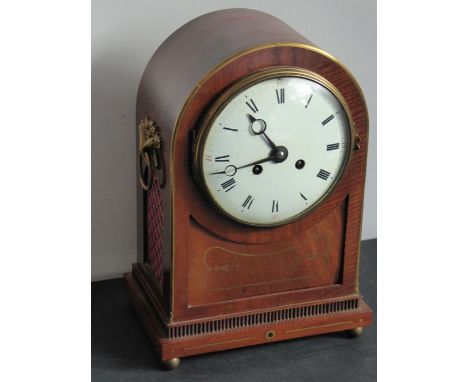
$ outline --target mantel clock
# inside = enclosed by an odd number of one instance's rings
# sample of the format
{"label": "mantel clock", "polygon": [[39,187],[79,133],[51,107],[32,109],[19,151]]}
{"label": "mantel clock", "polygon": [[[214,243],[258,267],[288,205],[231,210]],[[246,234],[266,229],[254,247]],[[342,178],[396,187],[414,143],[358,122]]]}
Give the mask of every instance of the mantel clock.
{"label": "mantel clock", "polygon": [[361,224],[367,150],[368,117],[365,102],[359,86],[349,71],[332,56],[318,48],[277,18],[258,11],[243,9],[230,9],[207,14],[190,21],[175,32],[158,48],[146,67],[138,90],[137,105],[139,187],[138,198],[138,261],[125,277],[132,300],[163,362],[170,367],[176,367],[182,357],[336,331],[357,335],[371,322],[372,312],[359,293],[358,278]]}

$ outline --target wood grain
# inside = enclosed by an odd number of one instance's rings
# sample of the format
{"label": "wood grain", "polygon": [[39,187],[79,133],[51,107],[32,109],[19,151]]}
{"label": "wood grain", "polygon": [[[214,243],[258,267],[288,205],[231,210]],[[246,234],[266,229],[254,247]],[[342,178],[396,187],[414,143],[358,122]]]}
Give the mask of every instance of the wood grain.
{"label": "wood grain", "polygon": [[[279,304],[290,303],[330,296],[335,296],[339,293],[349,294],[355,290],[361,219],[361,215],[367,141],[367,118],[365,106],[358,90],[342,68],[336,63],[316,52],[298,47],[272,47],[252,52],[240,57],[212,74],[201,87],[194,92],[182,114],[174,137],[173,172],[178,175],[173,180],[173,204],[174,230],[173,237],[177,237],[173,244],[174,284],[183,291],[189,291],[193,283],[188,277],[190,260],[195,250],[194,246],[205,245],[209,247],[210,236],[193,230],[190,224],[191,216],[201,225],[226,241],[242,244],[276,243],[279,249],[287,241],[292,241],[299,233],[310,230],[336,209],[339,203],[348,198],[346,216],[340,229],[321,230],[320,234],[328,238],[329,243],[341,239],[336,234],[346,227],[344,242],[344,271],[341,291],[337,292],[335,288],[316,290],[296,290],[290,294],[286,302],[283,296],[268,296],[255,298],[255,304],[262,304],[261,300]],[[254,71],[271,66],[298,66],[318,73],[333,83],[339,90],[349,105],[356,128],[361,139],[361,149],[354,153],[341,179],[326,201],[312,213],[294,223],[274,228],[252,228],[238,224],[221,215],[212,207],[194,182],[190,169],[187,165],[192,159],[190,154],[191,140],[191,131],[197,128],[201,116],[208,106],[221,91],[237,80]],[[173,300],[172,312],[175,321],[197,318],[197,308],[189,306],[188,292],[181,293],[177,292],[177,299]],[[250,302],[244,301],[237,301],[226,305],[240,309],[248,309]],[[217,314],[206,307],[201,314]]]}

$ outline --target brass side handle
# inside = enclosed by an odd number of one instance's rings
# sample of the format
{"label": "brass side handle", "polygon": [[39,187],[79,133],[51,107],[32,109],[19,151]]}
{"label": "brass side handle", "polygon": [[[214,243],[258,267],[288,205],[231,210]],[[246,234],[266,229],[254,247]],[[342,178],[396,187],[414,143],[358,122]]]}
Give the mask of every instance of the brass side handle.
{"label": "brass side handle", "polygon": [[361,146],[361,138],[358,133],[357,130],[355,122],[354,124],[353,122],[351,126],[352,128],[352,138],[353,136],[352,143],[353,147],[351,148],[355,151],[360,150]]}
{"label": "brass side handle", "polygon": [[361,138],[356,132],[355,143],[354,150],[359,150],[361,147]]}
{"label": "brass side handle", "polygon": [[138,127],[139,133],[139,178],[141,187],[146,191],[150,190],[153,185],[156,178],[156,171],[161,169],[161,175],[159,181],[161,189],[165,184],[165,177],[164,164],[162,152],[162,138],[158,127],[153,120],[146,116],[140,123]]}

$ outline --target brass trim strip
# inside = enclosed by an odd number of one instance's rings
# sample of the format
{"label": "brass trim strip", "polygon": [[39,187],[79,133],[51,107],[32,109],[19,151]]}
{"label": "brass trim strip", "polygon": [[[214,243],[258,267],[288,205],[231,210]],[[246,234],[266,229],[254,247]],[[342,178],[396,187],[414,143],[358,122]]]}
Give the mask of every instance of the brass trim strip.
{"label": "brass trim strip", "polygon": [[344,325],[353,323],[356,321],[343,321],[345,322],[341,322],[328,324],[313,326],[306,327],[294,329],[285,330],[285,333],[296,332],[307,330],[315,329],[325,327],[330,327]]}
{"label": "brass trim strip", "polygon": [[200,349],[213,346],[222,345],[230,343],[242,342],[255,339],[257,337],[247,337],[245,338],[232,340],[226,341],[217,342],[200,345],[188,347],[184,348],[184,350],[191,350]]}
{"label": "brass trim strip", "polygon": [[[205,284],[204,289],[215,292],[231,290],[235,289],[252,287],[269,285],[279,283],[309,279],[313,279],[322,276],[324,269],[322,272],[306,276],[291,278],[282,279],[271,281],[252,283],[241,284],[229,287],[221,288],[208,288]],[[319,285],[316,287],[323,287],[324,285]],[[328,284],[331,285],[342,285],[340,284]]]}

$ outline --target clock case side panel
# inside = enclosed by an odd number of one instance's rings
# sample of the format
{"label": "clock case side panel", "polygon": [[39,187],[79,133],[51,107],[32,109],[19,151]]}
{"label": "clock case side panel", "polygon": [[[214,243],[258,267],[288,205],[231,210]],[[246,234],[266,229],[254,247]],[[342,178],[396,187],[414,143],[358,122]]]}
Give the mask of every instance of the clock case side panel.
{"label": "clock case side panel", "polygon": [[[205,14],[189,22],[170,35],[156,51],[145,68],[138,90],[136,109],[136,127],[144,117],[150,117],[160,129],[162,137],[162,152],[165,164],[166,183],[161,193],[164,216],[164,271],[166,284],[163,288],[155,283],[154,288],[159,290],[158,295],[163,294],[161,298],[169,316],[172,310],[170,294],[174,295],[171,290],[173,241],[174,237],[173,224],[179,224],[173,221],[173,179],[175,175],[173,167],[174,133],[178,120],[188,98],[198,87],[200,80],[209,74],[215,68],[233,56],[254,46],[283,42],[310,43],[285,23],[275,17],[259,11],[246,9],[228,9]],[[138,183],[137,202],[137,260],[140,268],[147,262],[147,240],[148,230],[146,214],[147,196]],[[139,144],[137,138],[137,154],[139,151]],[[152,278],[151,273],[146,276]]]}
{"label": "clock case side panel", "polygon": [[[204,79],[188,101],[178,122],[174,145],[174,172],[178,174],[174,182],[174,215],[177,222],[175,243],[173,255],[175,268],[174,277],[175,292],[173,310],[174,321],[179,323],[211,317],[221,314],[238,314],[242,312],[330,299],[360,297],[357,287],[357,278],[364,181],[367,150],[367,135],[368,123],[366,106],[360,88],[347,70],[329,55],[309,45],[297,44],[276,44],[255,48],[238,55],[220,66]],[[203,115],[211,103],[227,88],[250,73],[264,69],[279,66],[289,66],[307,69],[321,75],[336,86],[348,104],[359,138],[359,150],[355,151],[340,181],[327,199],[314,213],[286,226],[253,229],[234,222],[222,216],[210,206],[196,185],[187,164],[191,159],[190,147],[193,143],[193,132],[197,130]],[[231,243],[246,244],[259,244],[291,239],[296,233],[314,225],[334,211],[345,199],[347,206],[343,247],[343,277],[340,285],[290,291],[286,293],[275,293],[195,307],[189,299],[189,290],[197,281],[197,276],[190,273],[191,261],[195,255],[193,243],[203,241],[203,235],[194,238],[188,220],[194,220],[213,234]]]}
{"label": "clock case side panel", "polygon": [[[172,175],[169,170],[169,165],[171,158],[170,144],[166,143],[171,141],[171,129],[167,124],[167,120],[156,106],[157,100],[156,94],[149,88],[144,75],[142,79],[138,90],[136,107],[137,163],[137,263],[133,265],[133,276],[143,285],[147,285],[147,293],[153,294],[153,298],[158,299],[158,308],[165,317],[169,314],[170,308],[169,304],[170,298],[170,273],[172,248],[171,243],[172,232],[171,193],[170,187]],[[154,173],[155,180],[151,188],[147,192],[143,189],[140,183],[139,157],[142,144],[138,127],[144,118],[149,118],[155,125],[161,136],[161,143],[160,158],[163,167]],[[152,257],[150,252],[155,246],[158,250]]]}

